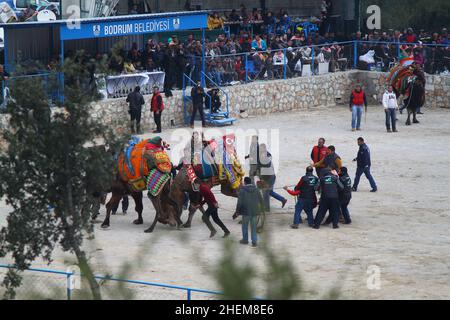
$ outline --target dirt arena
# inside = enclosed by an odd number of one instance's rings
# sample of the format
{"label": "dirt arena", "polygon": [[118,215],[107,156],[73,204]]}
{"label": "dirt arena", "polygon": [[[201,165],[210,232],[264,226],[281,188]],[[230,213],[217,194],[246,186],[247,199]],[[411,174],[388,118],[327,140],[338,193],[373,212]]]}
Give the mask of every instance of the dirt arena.
{"label": "dirt arena", "polygon": [[[450,299],[450,255],[450,159],[449,143],[450,139],[449,109],[425,110],[425,115],[419,117],[420,125],[405,127],[405,115],[399,115],[398,133],[387,133],[384,126],[384,113],[381,106],[371,106],[362,132],[350,132],[351,114],[344,105],[331,109],[322,108],[239,120],[234,126],[222,129],[276,129],[274,139],[279,142],[279,148],[272,148],[269,138],[269,149],[278,161],[276,190],[290,200],[285,209],[281,209],[280,203],[272,198],[272,213],[267,216],[266,232],[270,235],[269,245],[274,251],[291,257],[306,286],[306,298],[321,298],[325,292],[336,286],[340,288],[342,299]],[[118,273],[124,263],[135,265],[129,278],[213,290],[218,289],[209,272],[221,255],[223,240],[219,231],[215,239],[209,239],[209,232],[197,213],[191,228],[179,231],[158,223],[153,234],[143,233],[153,219],[154,211],[149,200],[145,198],[144,225],[136,226],[131,223],[135,216],[132,200],[127,215],[112,216],[111,229],[103,230],[96,224],[95,240],[86,246],[97,272]],[[294,185],[304,173],[305,167],[310,164],[310,150],[322,135],[328,145],[334,145],[353,179],[356,167],[352,159],[356,157],[358,147],[355,140],[362,135],[371,149],[372,159],[372,172],[380,191],[373,195],[367,180],[362,176],[359,192],[355,193],[349,208],[354,224],[334,230],[326,226],[317,231],[302,225],[297,231],[289,228],[293,217],[294,199],[281,189],[285,185]],[[231,218],[237,200],[218,195],[220,217],[231,230],[233,239],[237,242],[241,235],[240,225]],[[239,257],[244,261],[250,261],[259,267],[263,266],[264,261],[259,249],[239,245]],[[369,290],[367,284],[369,266],[377,266],[380,271],[380,289]],[[57,253],[51,268],[64,269],[68,255]],[[161,136],[175,147],[175,130],[166,130]],[[8,209],[3,201],[0,205],[0,223],[4,224]],[[34,266],[46,266],[42,262]],[[186,219],[186,210],[181,219]],[[104,218],[104,207],[100,219]]]}

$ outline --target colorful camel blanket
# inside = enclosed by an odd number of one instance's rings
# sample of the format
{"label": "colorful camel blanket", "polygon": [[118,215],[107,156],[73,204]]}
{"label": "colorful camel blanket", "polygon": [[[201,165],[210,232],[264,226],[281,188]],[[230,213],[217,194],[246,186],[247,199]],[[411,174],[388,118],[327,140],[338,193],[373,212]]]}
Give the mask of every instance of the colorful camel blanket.
{"label": "colorful camel blanket", "polygon": [[410,91],[408,90],[410,83],[415,81],[417,78],[417,74],[420,74],[421,70],[413,65],[406,65],[398,64],[390,70],[389,74],[386,79],[387,85],[392,85],[396,93],[401,94],[408,96]]}
{"label": "colorful camel blanket", "polygon": [[118,168],[121,179],[132,187],[134,191],[143,191],[148,187],[146,182],[151,170],[156,169],[162,173],[169,174],[172,168],[172,165],[169,156],[163,149],[161,145],[161,138],[157,137],[155,138],[138,141],[135,138],[129,141],[128,145],[118,159]]}
{"label": "colorful camel blanket", "polygon": [[163,173],[158,170],[157,168],[150,170],[150,172],[147,178],[147,189],[152,196],[158,196],[159,194],[166,184],[170,179],[170,174],[168,173]]}
{"label": "colorful camel blanket", "polygon": [[222,181],[228,181],[230,184],[232,189],[236,189],[239,188],[241,181],[245,174],[243,169],[237,158],[235,148],[234,146],[235,142],[235,137],[232,133],[231,135],[227,135],[217,142],[217,149],[219,152],[218,162],[219,180]]}

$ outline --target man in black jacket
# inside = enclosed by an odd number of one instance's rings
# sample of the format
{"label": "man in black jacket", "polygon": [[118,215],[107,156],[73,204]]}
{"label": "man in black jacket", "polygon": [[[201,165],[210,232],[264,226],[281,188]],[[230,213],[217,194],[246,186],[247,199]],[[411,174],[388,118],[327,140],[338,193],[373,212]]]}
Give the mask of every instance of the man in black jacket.
{"label": "man in black jacket", "polygon": [[[140,88],[141,87],[137,86],[134,91],[130,93],[127,97],[126,102],[130,103],[129,104],[129,113],[131,117],[131,124],[130,122],[131,129],[131,133],[133,134],[137,132],[137,134],[141,134],[140,127],[141,115],[142,111],[142,107],[145,103],[144,99],[141,93],[140,92]],[[136,124],[136,131],[135,128],[135,122]]]}
{"label": "man in black jacket", "polygon": [[375,181],[370,172],[371,164],[370,149],[365,143],[363,138],[359,137],[357,140],[359,147],[357,158],[352,161],[357,161],[357,168],[353,187],[352,189],[355,193],[357,190],[361,175],[364,173],[370,183],[372,189],[371,192],[377,192],[377,186]]}
{"label": "man in black jacket", "polygon": [[314,218],[313,215],[313,210],[317,204],[317,201],[315,193],[319,187],[319,179],[313,175],[313,167],[306,167],[306,173],[301,179],[293,191],[288,189],[287,185],[284,188],[289,194],[294,196],[298,196],[297,203],[295,209],[294,221],[290,228],[298,229],[299,224],[302,224],[301,213],[303,209],[307,215],[307,218],[309,227],[313,227]]}
{"label": "man in black jacket", "polygon": [[[352,182],[350,176],[348,175],[348,171],[346,167],[342,167],[340,176],[339,174],[339,179],[343,185],[343,189],[339,191],[339,196],[340,212],[344,219],[345,224],[351,224],[351,220],[349,211],[348,206],[352,197]],[[331,223],[333,218],[329,215],[325,223],[326,226]]]}
{"label": "man in black jacket", "polygon": [[344,218],[345,224],[351,224],[351,220],[350,215],[348,208],[348,206],[352,197],[352,182],[350,176],[348,175],[348,171],[346,167],[342,167],[341,169],[341,173],[339,179],[343,185],[345,187],[339,193],[339,200],[341,212]]}
{"label": "man in black jacket", "polygon": [[192,129],[194,126],[195,117],[197,112],[197,110],[200,114],[201,119],[202,123],[202,126],[205,127],[205,122],[203,108],[203,103],[205,95],[204,89],[202,87],[200,81],[197,81],[197,85],[193,87],[191,91],[191,97],[193,105],[190,124]]}
{"label": "man in black jacket", "polygon": [[321,188],[322,192],[318,211],[314,221],[313,229],[319,229],[322,222],[328,210],[330,211],[330,215],[333,223],[333,229],[339,228],[338,224],[339,220],[339,215],[340,211],[339,206],[339,190],[342,190],[344,187],[338,177],[335,171],[332,172],[329,168],[325,168],[322,172],[322,176],[320,179]]}

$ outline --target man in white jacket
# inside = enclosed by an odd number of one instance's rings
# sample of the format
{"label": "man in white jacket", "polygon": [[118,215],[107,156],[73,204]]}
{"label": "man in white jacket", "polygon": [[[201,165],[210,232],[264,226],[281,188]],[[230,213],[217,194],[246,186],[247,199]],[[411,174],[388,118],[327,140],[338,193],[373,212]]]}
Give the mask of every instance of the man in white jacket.
{"label": "man in white jacket", "polygon": [[[386,119],[386,126],[387,132],[394,132],[398,132],[396,129],[396,112],[398,108],[397,98],[395,93],[393,91],[393,87],[389,86],[387,91],[384,93],[383,98],[383,106],[385,111]],[[391,122],[392,124],[392,131],[391,130]]]}

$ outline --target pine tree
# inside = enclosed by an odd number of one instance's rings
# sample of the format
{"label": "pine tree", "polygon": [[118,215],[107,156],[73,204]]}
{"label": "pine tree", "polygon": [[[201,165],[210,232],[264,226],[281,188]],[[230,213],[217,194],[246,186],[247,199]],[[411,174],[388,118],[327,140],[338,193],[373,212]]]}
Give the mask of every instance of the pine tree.
{"label": "pine tree", "polygon": [[[114,155],[123,144],[123,139],[115,136],[112,130],[90,118],[90,104],[99,96],[92,81],[93,71],[104,68],[103,62],[88,61],[81,51],[71,59],[65,60],[62,72],[56,75],[64,84],[64,102],[58,109],[52,106],[46,91],[46,84],[37,78],[26,78],[15,81],[11,89],[14,100],[7,106],[11,117],[9,130],[3,133],[3,138],[6,143],[6,150],[0,154],[0,198],[4,198],[12,210],[7,217],[7,225],[0,230],[0,257],[11,255],[18,270],[23,270],[30,266],[33,261],[40,257],[51,263],[53,250],[58,246],[64,251],[74,254],[81,270],[88,282],[94,299],[101,299],[101,293],[82,247],[84,239],[94,236],[94,229],[91,221],[92,207],[102,191],[108,190],[113,177]],[[7,288],[6,298],[14,298],[15,290],[21,283],[20,273],[10,269],[2,284]],[[64,80],[61,79],[60,74],[64,74]]]}

